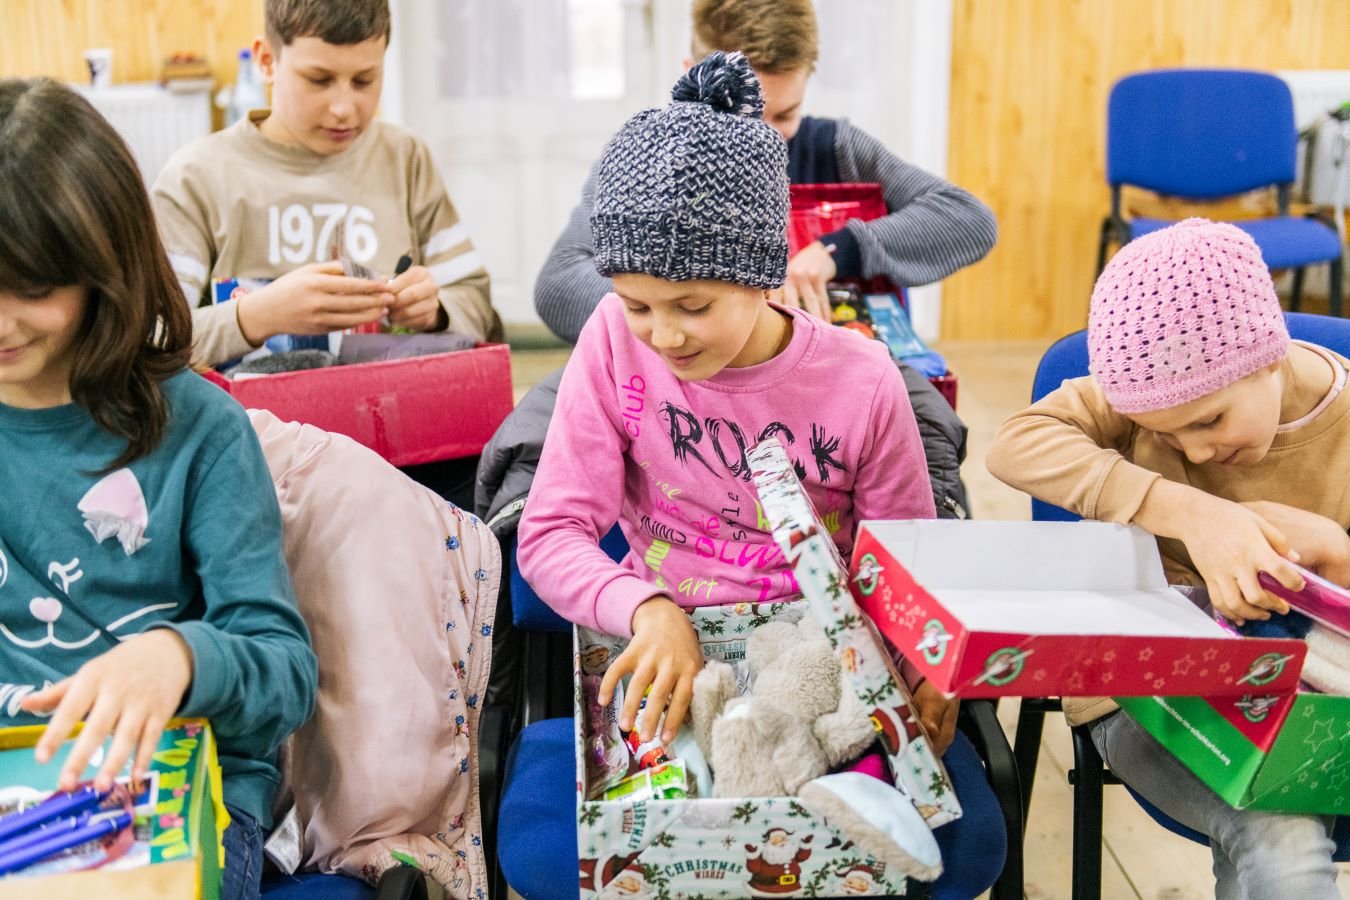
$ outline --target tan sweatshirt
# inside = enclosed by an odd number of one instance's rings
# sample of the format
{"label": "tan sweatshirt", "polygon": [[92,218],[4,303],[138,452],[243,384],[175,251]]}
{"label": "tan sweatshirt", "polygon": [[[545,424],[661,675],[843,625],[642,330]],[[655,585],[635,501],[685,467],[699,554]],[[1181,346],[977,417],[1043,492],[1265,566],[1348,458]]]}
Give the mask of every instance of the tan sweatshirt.
{"label": "tan sweatshirt", "polygon": [[411,250],[413,263],[428,266],[436,279],[451,331],[471,334],[481,340],[500,340],[502,325],[490,302],[488,273],[446,193],[428,148],[418,138],[390,124],[375,121],[345,152],[325,157],[303,148],[280,144],[263,136],[257,126],[269,113],[262,109],[229,128],[188,145],[174,155],[156,181],[152,194],[159,231],[186,296],[194,306],[194,363],[219,364],[255,350],[240,331],[234,303],[212,304],[211,283],[235,278],[274,279],[308,263],[326,261],[340,222],[349,257],[385,277],[391,277],[400,257]]}
{"label": "tan sweatshirt", "polygon": [[[1227,467],[1214,463],[1195,465],[1152,433],[1112,410],[1093,377],[1071,379],[1038,402],[1007,420],[998,432],[986,460],[990,472],[1011,486],[1087,518],[1130,524],[1155,479],[1165,478],[1235,502],[1264,500],[1278,502],[1323,515],[1350,529],[1350,389],[1341,390],[1315,417],[1277,435],[1267,456],[1256,465]],[[1158,539],[1168,581],[1179,584],[1203,585],[1182,542],[1174,539]],[[1117,707],[1106,698],[1064,700],[1065,713],[1072,725],[1096,719]],[[1347,361],[1327,350],[1313,348],[1343,368]]]}

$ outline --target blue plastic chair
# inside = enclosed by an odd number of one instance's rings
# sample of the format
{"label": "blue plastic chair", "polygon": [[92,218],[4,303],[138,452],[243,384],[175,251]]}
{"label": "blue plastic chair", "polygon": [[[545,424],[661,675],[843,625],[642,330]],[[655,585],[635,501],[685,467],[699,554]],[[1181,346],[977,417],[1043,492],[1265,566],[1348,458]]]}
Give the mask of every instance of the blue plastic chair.
{"label": "blue plastic chair", "polygon": [[[575,786],[574,722],[571,716],[571,626],[550,609],[519,574],[514,540],[510,549],[510,593],[513,623],[527,635],[522,710],[523,728],[513,742],[501,772],[495,848],[498,866],[505,883],[496,885],[500,895],[508,885],[525,900],[576,898],[579,884]],[[944,852],[972,862],[956,871],[963,889],[969,883],[970,897],[986,889],[997,876],[990,895],[999,900],[1023,897],[1020,783],[1009,747],[990,702],[971,701],[963,705],[956,743],[945,759],[954,783],[977,778],[989,780],[998,808],[968,809],[971,820],[1000,821],[997,836],[989,829],[970,828],[961,834],[949,834]],[[628,546],[617,526],[599,544],[616,562],[626,555]],[[566,668],[558,671],[558,645],[567,647]],[[994,853],[996,840],[1006,835],[1007,855]],[[495,788],[485,784],[482,791],[486,807]],[[996,860],[983,868],[972,861]]]}
{"label": "blue plastic chair", "polygon": [[1330,309],[1333,316],[1341,316],[1342,247],[1334,226],[1318,219],[1289,215],[1290,188],[1295,179],[1297,137],[1291,92],[1284,81],[1268,73],[1238,70],[1173,69],[1138,73],[1116,82],[1108,100],[1106,176],[1111,189],[1111,211],[1101,230],[1097,270],[1102,271],[1111,240],[1122,244],[1173,223],[1165,220],[1139,217],[1126,220],[1121,209],[1121,188],[1127,184],[1190,200],[1212,200],[1275,186],[1279,213],[1275,217],[1232,222],[1254,238],[1269,268],[1294,270],[1290,308],[1299,308],[1305,267],[1324,263],[1330,266]]}
{"label": "blue plastic chair", "polygon": [[[1123,783],[1105,767],[1085,725],[1072,728],[1075,763],[1068,776],[1074,787],[1073,852],[1073,876],[1072,897],[1076,900],[1095,900],[1101,893],[1102,786]],[[1059,339],[1042,355],[1033,380],[1032,399],[1033,403],[1060,387],[1064,381],[1089,375],[1087,333],[1082,329]],[[1057,699],[1027,698],[1020,705],[1013,750],[1022,779],[1024,824],[1033,788],[1045,713],[1061,709]],[[1303,313],[1284,314],[1292,338],[1322,346],[1350,358],[1350,320]],[[1209,837],[1174,820],[1128,786],[1123,785],[1155,822],[1177,835],[1208,847]],[[1080,517],[1066,509],[1032,498],[1032,518],[1037,521],[1078,521]],[[1338,861],[1350,861],[1350,818],[1340,818],[1335,831]]]}

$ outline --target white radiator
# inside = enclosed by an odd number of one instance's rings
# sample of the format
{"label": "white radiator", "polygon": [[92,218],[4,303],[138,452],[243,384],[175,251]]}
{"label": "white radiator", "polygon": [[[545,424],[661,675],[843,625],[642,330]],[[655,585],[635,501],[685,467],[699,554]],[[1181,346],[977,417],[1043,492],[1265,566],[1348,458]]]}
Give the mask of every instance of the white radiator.
{"label": "white radiator", "polygon": [[128,144],[149,188],[172,154],[184,145],[211,132],[210,91],[175,93],[155,83],[115,85],[101,90],[80,86],[76,88],[114,127]]}

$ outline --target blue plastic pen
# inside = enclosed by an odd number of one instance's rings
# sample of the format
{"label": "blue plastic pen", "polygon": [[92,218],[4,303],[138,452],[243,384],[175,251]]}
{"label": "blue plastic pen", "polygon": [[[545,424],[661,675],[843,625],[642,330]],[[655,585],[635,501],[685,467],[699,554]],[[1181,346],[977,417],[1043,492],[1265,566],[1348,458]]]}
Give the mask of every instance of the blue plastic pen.
{"label": "blue plastic pen", "polygon": [[25,847],[30,846],[56,834],[68,832],[86,825],[93,814],[88,810],[76,816],[60,818],[43,823],[32,830],[20,833],[0,842],[0,857]]}
{"label": "blue plastic pen", "polygon": [[68,793],[63,792],[55,794],[29,809],[0,818],[0,842],[15,834],[35,828],[41,824],[57,817],[74,815],[79,812],[96,806],[108,796],[109,792],[101,792],[89,785]]}
{"label": "blue plastic pen", "polygon": [[130,812],[121,811],[92,818],[87,824],[69,831],[64,831],[8,853],[0,854],[0,875],[6,875],[25,868],[56,854],[119,831],[132,823],[133,817]]}

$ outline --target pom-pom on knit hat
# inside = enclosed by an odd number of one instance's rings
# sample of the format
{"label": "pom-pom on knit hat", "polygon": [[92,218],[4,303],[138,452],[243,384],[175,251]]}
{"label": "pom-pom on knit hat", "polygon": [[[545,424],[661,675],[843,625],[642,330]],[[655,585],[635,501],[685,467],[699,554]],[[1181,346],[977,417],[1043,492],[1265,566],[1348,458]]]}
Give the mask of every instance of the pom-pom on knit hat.
{"label": "pom-pom on knit hat", "polygon": [[1235,226],[1192,218],[1127,243],[1101,272],[1092,295],[1088,329],[1089,368],[1113,409],[1125,415],[1176,407],[1219,390],[1285,357],[1290,338],[1269,272],[1253,239]]}
{"label": "pom-pom on knit hat", "polygon": [[789,199],[786,146],[780,135],[761,119],[764,104],[759,83],[743,54],[716,51],[691,68],[674,86],[671,103],[664,108],[644,110],[625,123],[608,145],[601,160],[591,224],[595,248],[595,264],[600,274],[643,273],[673,281],[709,279],[762,288],[776,288],[785,280],[787,257],[786,229]]}

